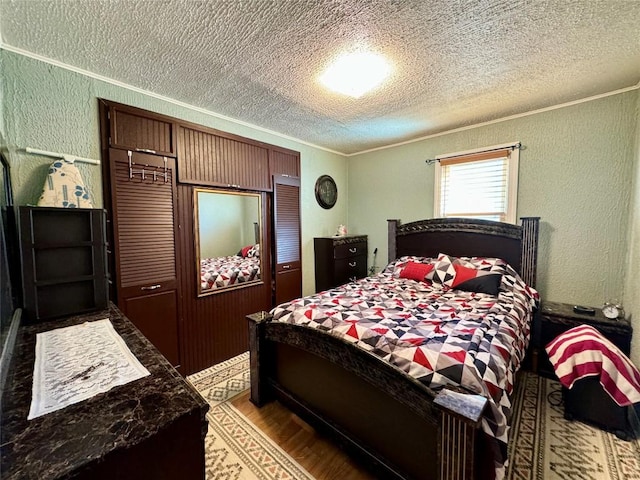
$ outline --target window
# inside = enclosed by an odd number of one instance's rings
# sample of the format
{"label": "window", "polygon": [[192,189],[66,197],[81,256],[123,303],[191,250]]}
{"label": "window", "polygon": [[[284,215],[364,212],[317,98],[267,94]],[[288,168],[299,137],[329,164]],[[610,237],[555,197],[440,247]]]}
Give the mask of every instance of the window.
{"label": "window", "polygon": [[446,155],[437,158],[435,176],[434,217],[464,217],[516,223],[517,182],[518,176],[519,144],[509,144],[472,151]]}

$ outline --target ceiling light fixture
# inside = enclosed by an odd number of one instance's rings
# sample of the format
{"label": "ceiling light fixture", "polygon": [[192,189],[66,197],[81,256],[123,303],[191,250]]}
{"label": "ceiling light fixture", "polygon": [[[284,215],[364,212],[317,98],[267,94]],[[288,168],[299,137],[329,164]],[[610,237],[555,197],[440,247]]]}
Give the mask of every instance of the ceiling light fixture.
{"label": "ceiling light fixture", "polygon": [[391,67],[383,57],[377,54],[369,52],[355,52],[342,55],[331,65],[327,69],[320,77],[320,82],[328,88],[336,92],[356,98],[358,98],[377,87],[387,78],[391,71]]}

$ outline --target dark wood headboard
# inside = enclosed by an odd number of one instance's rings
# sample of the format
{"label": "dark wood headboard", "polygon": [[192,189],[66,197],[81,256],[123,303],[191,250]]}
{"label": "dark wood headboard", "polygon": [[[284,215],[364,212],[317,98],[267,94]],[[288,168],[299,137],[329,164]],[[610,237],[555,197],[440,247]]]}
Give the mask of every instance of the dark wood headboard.
{"label": "dark wood headboard", "polygon": [[485,220],[454,218],[438,218],[417,221],[401,225],[399,220],[388,220],[388,262],[405,255],[415,255],[435,258],[440,252],[455,256],[476,256],[501,258],[509,263],[522,277],[528,285],[535,287],[537,266],[537,252],[539,217],[522,217],[522,226]]}

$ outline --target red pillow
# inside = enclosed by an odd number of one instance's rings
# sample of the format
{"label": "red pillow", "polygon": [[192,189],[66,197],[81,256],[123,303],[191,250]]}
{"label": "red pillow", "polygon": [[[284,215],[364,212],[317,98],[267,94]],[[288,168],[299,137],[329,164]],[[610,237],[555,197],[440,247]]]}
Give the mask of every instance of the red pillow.
{"label": "red pillow", "polygon": [[241,249],[241,256],[244,258],[246,258],[250,249],[254,246],[252,245],[248,245],[250,246],[246,246]]}
{"label": "red pillow", "polygon": [[426,274],[430,273],[434,266],[433,264],[428,264],[420,263],[409,261],[406,265],[401,271],[399,277],[404,278],[410,279],[418,281],[425,281]]}
{"label": "red pillow", "polygon": [[466,281],[476,277],[478,271],[477,269],[463,266],[462,265],[454,264],[455,273],[455,277],[451,287],[454,288],[460,284]]}
{"label": "red pillow", "polygon": [[498,295],[502,278],[501,274],[483,270],[479,270],[454,264],[455,273],[455,277],[451,288],[478,293],[484,293],[496,296]]}

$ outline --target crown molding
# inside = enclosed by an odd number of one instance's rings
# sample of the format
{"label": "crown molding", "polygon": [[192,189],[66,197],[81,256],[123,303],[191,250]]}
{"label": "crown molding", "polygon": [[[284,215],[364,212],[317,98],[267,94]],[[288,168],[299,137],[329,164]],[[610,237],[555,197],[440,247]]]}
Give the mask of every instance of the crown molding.
{"label": "crown molding", "polygon": [[177,106],[258,131],[327,152],[345,157],[351,157],[410,144],[433,138],[473,129],[525,117],[576,105],[635,90],[640,89],[640,81],[636,85],[564,103],[474,124],[420,137],[405,141],[348,154],[334,150],[275,131],[233,118],[162,95],[124,83],[96,73],[69,65],[22,49],[5,44],[0,35],[0,49],[12,52],[27,57],[122,88],[170,103]]}
{"label": "crown molding", "polygon": [[0,49],[8,51],[82,75],[97,80],[122,88],[144,95],[158,99],[186,109],[205,114],[212,117],[275,136],[286,140],[291,141],[341,156],[346,156],[344,153],[327,148],[272,130],[217,113],[207,109],[189,104],[151,91],[136,87],[120,81],[52,59],[15,47],[0,42]]}
{"label": "crown molding", "polygon": [[640,82],[633,86],[620,89],[560,104],[517,114],[488,121],[436,133],[405,141],[371,149],[351,154],[344,154],[349,157],[386,149],[414,143],[428,139],[477,128],[542,113],[596,100],[607,97],[624,93],[635,90],[640,89]]}

